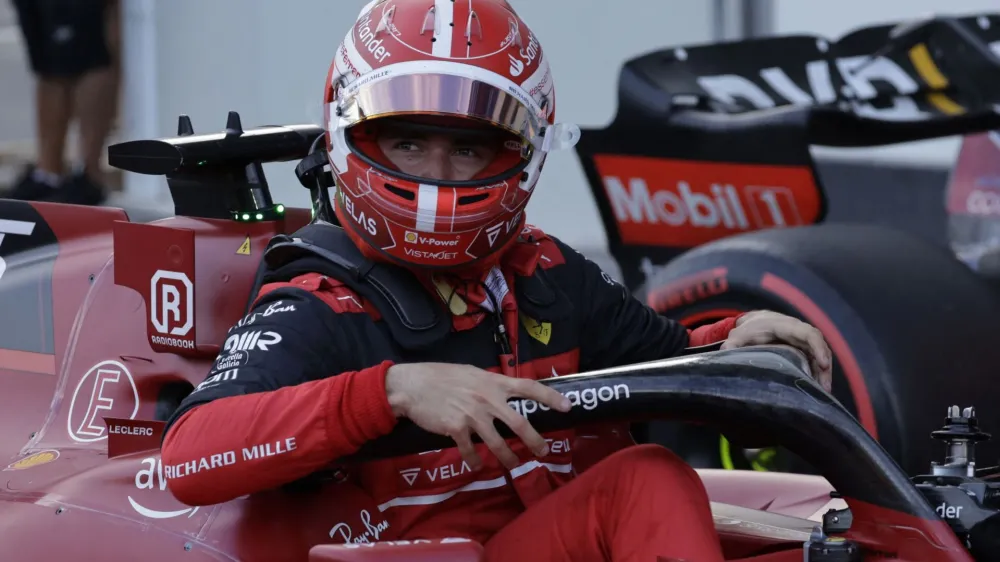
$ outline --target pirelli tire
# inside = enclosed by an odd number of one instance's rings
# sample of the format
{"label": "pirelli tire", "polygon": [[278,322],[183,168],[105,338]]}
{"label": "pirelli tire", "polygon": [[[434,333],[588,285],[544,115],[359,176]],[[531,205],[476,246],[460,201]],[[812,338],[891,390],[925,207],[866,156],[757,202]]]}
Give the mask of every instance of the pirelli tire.
{"label": "pirelli tire", "polygon": [[[833,393],[909,474],[928,473],[931,461],[943,461],[944,446],[930,439],[930,433],[942,426],[947,405],[976,406],[981,428],[996,433],[1000,429],[1000,302],[994,289],[946,250],[896,230],[870,225],[825,224],[798,228],[765,230],[715,241],[682,254],[657,273],[638,294],[661,313],[693,327],[739,311],[767,308],[798,317],[821,329],[835,354]],[[674,434],[673,442],[694,457],[720,449],[718,436],[706,444],[692,446],[690,436]],[[1000,465],[1000,438],[977,446],[978,465]],[[670,428],[650,426],[649,439],[671,434]],[[800,472],[793,458],[785,468]],[[705,439],[704,428],[689,428]]]}

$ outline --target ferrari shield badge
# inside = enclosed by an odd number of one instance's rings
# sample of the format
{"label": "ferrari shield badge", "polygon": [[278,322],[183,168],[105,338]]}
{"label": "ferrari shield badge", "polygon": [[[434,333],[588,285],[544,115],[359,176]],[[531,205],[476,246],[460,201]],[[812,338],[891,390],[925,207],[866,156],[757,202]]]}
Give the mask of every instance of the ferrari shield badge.
{"label": "ferrari shield badge", "polygon": [[551,337],[552,331],[551,323],[547,322],[539,322],[532,318],[522,314],[521,317],[522,324],[531,337],[546,345],[549,343]]}
{"label": "ferrari shield badge", "polygon": [[21,470],[49,463],[59,458],[60,454],[58,450],[44,450],[25,457],[9,464],[4,470],[6,471],[17,470]]}

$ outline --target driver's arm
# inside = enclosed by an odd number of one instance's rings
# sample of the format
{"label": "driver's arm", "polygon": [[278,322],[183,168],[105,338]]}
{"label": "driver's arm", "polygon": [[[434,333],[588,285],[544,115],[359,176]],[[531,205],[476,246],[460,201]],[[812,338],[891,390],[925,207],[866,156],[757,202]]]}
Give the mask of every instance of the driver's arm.
{"label": "driver's arm", "polygon": [[567,271],[573,274],[578,293],[575,301],[581,304],[580,316],[582,321],[580,372],[673,357],[678,355],[683,349],[723,341],[734,327],[738,315],[692,331],[675,321],[662,316],[630,294],[627,288],[614,280],[597,265],[573,249],[556,240],[568,267]]}
{"label": "driver's arm", "polygon": [[[162,461],[168,486],[177,499],[188,505],[211,505],[295,481],[355,451],[364,443],[392,431],[396,420],[387,401],[384,376],[391,362],[367,365],[356,335],[376,328],[353,298],[337,299],[335,295],[311,292],[283,283],[277,288],[269,286],[250,314],[228,332],[226,349],[240,350],[232,354],[224,350],[206,379],[186,398],[168,422],[162,446]],[[353,308],[357,310],[335,310],[326,301]]]}

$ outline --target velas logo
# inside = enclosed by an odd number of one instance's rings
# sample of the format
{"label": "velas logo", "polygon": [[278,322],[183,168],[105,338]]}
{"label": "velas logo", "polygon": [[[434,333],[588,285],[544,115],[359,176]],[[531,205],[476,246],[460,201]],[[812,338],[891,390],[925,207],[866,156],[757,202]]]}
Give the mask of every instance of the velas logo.
{"label": "velas logo", "polygon": [[139,398],[134,379],[124,364],[109,359],[94,366],[83,375],[77,384],[71,398],[67,414],[67,431],[72,440],[83,443],[100,441],[108,438],[104,418],[121,418],[134,419],[139,410]]}
{"label": "velas logo", "polygon": [[345,210],[357,224],[371,236],[378,236],[379,233],[375,219],[365,215],[364,211],[357,207],[351,198],[341,192],[341,196],[343,200]]}
{"label": "velas logo", "polygon": [[594,162],[600,176],[623,244],[690,247],[736,233],[761,229],[812,224],[820,217],[821,197],[809,167],[713,163],[618,155],[594,155]]}

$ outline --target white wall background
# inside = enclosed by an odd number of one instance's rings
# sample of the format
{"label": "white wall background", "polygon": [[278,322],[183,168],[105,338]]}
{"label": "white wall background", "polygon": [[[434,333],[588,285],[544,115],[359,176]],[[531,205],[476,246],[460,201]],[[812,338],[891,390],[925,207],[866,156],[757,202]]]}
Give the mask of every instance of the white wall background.
{"label": "white wall background", "polygon": [[[335,49],[357,16],[365,0],[125,0],[125,127],[127,139],[174,135],[178,114],[190,114],[197,133],[222,130],[228,110],[240,111],[245,127],[283,123],[321,122],[320,100],[326,72]],[[714,8],[736,9],[739,0],[509,0],[537,34],[551,62],[558,93],[558,119],[593,128],[608,125],[616,110],[617,77],[622,61],[648,51],[673,45],[706,42],[719,32],[730,38],[735,24],[725,17],[725,30],[714,27]],[[880,21],[896,21],[946,7],[952,13],[1000,10],[1000,0],[951,0],[943,7],[941,0],[749,0],[766,6],[764,27],[779,33],[807,32],[837,37],[856,27]],[[606,247],[604,232],[574,152],[554,153],[528,210],[529,220],[584,250],[599,251]],[[958,150],[956,139],[875,150],[817,149],[817,155],[862,159],[883,158],[938,165],[951,164]],[[268,165],[268,175],[276,201],[295,206],[308,205],[307,193],[293,176],[294,163]],[[127,174],[127,188],[137,206],[171,207],[162,179]]]}
{"label": "white wall background", "polygon": [[[138,47],[129,54],[139,71],[126,79],[127,121],[132,127],[130,137],[175,134],[178,114],[190,114],[196,133],[223,130],[228,110],[239,110],[245,127],[302,122],[322,123],[321,98],[328,66],[335,50],[365,2],[356,0],[127,0],[132,29],[128,46],[147,44],[146,53]],[[552,64],[558,99],[558,119],[586,126],[606,126],[615,115],[618,71],[623,60],[665,45],[708,41],[711,35],[711,3],[702,1],[658,0],[510,0],[539,38]],[[530,220],[575,245],[604,248],[604,232],[575,153],[566,151],[552,155],[527,212]],[[267,170],[275,201],[296,206],[308,206],[307,192],[297,184],[291,163],[269,165]],[[140,198],[170,205],[162,178],[129,177]],[[136,101],[156,96],[149,108]],[[139,7],[144,1],[152,11],[144,14]]]}

